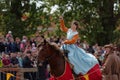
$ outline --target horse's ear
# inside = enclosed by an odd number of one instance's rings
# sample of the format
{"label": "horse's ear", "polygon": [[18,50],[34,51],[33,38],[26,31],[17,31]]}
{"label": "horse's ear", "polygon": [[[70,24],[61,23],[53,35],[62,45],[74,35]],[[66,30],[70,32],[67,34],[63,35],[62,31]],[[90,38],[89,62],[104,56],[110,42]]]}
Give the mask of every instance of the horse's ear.
{"label": "horse's ear", "polygon": [[44,38],[44,43],[45,45],[50,43],[45,39]]}
{"label": "horse's ear", "polygon": [[38,48],[42,45],[38,44],[37,48]]}
{"label": "horse's ear", "polygon": [[45,38],[44,40],[44,44],[48,43],[47,42]]}

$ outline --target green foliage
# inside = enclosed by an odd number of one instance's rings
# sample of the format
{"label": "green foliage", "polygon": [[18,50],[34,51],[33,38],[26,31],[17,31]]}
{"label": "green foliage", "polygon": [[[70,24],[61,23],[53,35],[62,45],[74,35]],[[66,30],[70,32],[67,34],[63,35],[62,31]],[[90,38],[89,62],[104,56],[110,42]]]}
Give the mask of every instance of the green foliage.
{"label": "green foliage", "polygon": [[[36,6],[36,2],[33,1],[31,4],[29,0],[23,1],[25,0],[8,0],[10,1],[6,1],[0,2],[1,6],[0,4],[0,22],[1,20],[0,24],[1,26],[0,31],[1,31],[5,34],[10,30],[12,31],[14,36],[17,37],[15,36],[22,37],[24,35],[30,36],[30,35],[35,33],[37,29],[38,28],[36,27],[41,25],[45,27],[48,27],[49,23],[50,25],[50,20],[48,19],[49,17],[47,13],[45,12],[43,12],[43,11],[46,6],[46,4],[44,4],[39,7]],[[27,19],[23,21],[21,20],[22,16],[25,12],[29,13],[29,15]],[[42,18],[40,17],[44,17],[44,19]],[[12,2],[11,3],[11,4],[8,3]]]}
{"label": "green foliage", "polygon": [[[112,31],[116,30],[115,29],[116,23],[120,17],[120,8],[118,0],[2,0],[4,1],[0,1],[0,24],[1,26],[0,31],[5,34],[10,30],[13,32],[14,36],[18,36],[21,37],[22,35],[26,35],[30,36],[30,35],[35,33],[37,29],[38,26],[43,26],[43,30],[41,30],[41,34],[42,33],[46,32],[49,27],[50,25],[51,27],[51,22],[57,23],[54,31],[49,33],[52,35],[56,35],[59,36],[66,35],[60,31],[59,27],[59,17],[65,10],[64,18],[66,27],[70,27],[70,25],[71,21],[76,20],[80,23],[80,27],[79,31],[81,39],[85,39],[91,44],[98,43],[102,45],[114,41],[114,39],[113,37],[117,38],[119,35],[118,33]],[[25,12],[29,13],[29,14],[28,18],[24,21],[21,20],[22,17]],[[56,4],[58,7],[55,12],[51,13],[51,7],[55,6]],[[38,8],[37,3],[39,3],[42,2]],[[117,6],[113,6],[116,2]],[[50,20],[50,15],[52,18],[52,20]]]}
{"label": "green foliage", "polygon": [[73,20],[75,20],[79,21],[80,25],[81,25],[82,29],[79,30],[80,34],[80,36],[82,39],[86,39],[89,43],[94,44],[94,43],[98,43],[102,45],[109,43],[115,40],[114,39],[113,37],[117,34],[113,34],[113,32],[115,29],[115,27],[116,23],[120,16],[118,18],[119,10],[119,5],[115,10],[114,5],[115,3],[119,4],[118,1],[119,0],[113,0],[115,1],[111,0],[46,0],[44,1],[49,3],[49,7],[56,5],[60,6],[59,7],[54,14],[54,15],[56,14],[57,16],[62,14],[65,10],[66,11],[64,15],[64,19],[66,23],[67,26],[70,26],[70,22]]}

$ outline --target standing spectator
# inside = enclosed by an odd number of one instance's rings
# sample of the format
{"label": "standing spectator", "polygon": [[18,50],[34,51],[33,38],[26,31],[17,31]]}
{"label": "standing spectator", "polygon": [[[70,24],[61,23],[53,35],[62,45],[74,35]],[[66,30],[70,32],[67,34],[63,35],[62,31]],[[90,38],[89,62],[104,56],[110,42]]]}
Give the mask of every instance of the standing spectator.
{"label": "standing spectator", "polygon": [[29,41],[28,39],[25,45],[25,49],[23,53],[26,54],[28,52],[26,51],[31,51],[30,39]]}
{"label": "standing spectator", "polygon": [[31,48],[32,53],[35,53],[37,50],[37,48],[33,42]]}
{"label": "standing spectator", "polygon": [[[23,59],[23,68],[33,68],[33,64],[34,64],[32,60],[31,59],[31,51],[27,51],[24,58]],[[25,72],[27,73],[24,74],[24,76],[26,79],[33,80],[32,73]]]}
{"label": "standing spectator", "polygon": [[17,53],[13,53],[9,54],[11,55],[11,60],[10,58],[11,62],[12,67],[18,67],[19,63],[18,59],[17,58]]}
{"label": "standing spectator", "polygon": [[22,56],[23,54],[19,52],[17,55],[17,58],[19,63],[19,67],[23,67],[23,60]]}
{"label": "standing spectator", "polygon": [[20,47],[21,41],[19,37],[16,37],[15,40],[17,50],[15,51],[20,52]]}
{"label": "standing spectator", "polygon": [[87,49],[88,53],[90,53],[94,55],[94,51],[95,52],[92,46],[90,44],[89,47]]}
{"label": "standing spectator", "polygon": [[9,67],[10,65],[10,56],[3,53],[2,55],[2,59],[3,67]]}
{"label": "standing spectator", "polygon": [[96,54],[99,47],[97,43],[93,46],[93,48],[95,52]]}
{"label": "standing spectator", "polygon": [[20,44],[20,52],[24,52],[25,51],[26,43],[22,41]]}
{"label": "standing spectator", "polygon": [[27,51],[24,58],[23,59],[23,67],[26,68],[32,68],[33,66],[33,62],[31,60],[31,51]]}
{"label": "standing spectator", "polygon": [[22,39],[22,41],[26,43],[28,39],[26,36],[23,36]]}
{"label": "standing spectator", "polygon": [[84,40],[83,43],[83,49],[86,50],[87,50],[88,46],[88,44],[86,40]]}
{"label": "standing spectator", "polygon": [[[17,66],[18,68],[19,63],[17,57],[17,53],[10,53],[11,59],[10,57],[11,65],[11,66],[16,68]],[[16,80],[16,77],[11,77],[11,80]],[[15,75],[16,75],[16,71],[13,71],[12,74]]]}
{"label": "standing spectator", "polygon": [[109,45],[105,45],[105,48],[107,56],[105,60],[105,62],[103,66],[103,73],[104,77],[103,80],[120,80],[119,73],[120,75],[120,58],[116,55],[118,54],[114,53],[113,46]]}
{"label": "standing spectator", "polygon": [[17,47],[16,43],[15,43],[13,38],[10,38],[10,41],[8,45],[8,51],[9,53],[13,53],[17,52]]}
{"label": "standing spectator", "polygon": [[37,46],[42,42],[44,37],[42,36],[37,36],[36,38],[36,42]]}
{"label": "standing spectator", "polygon": [[20,51],[23,52],[25,51],[26,45],[28,38],[25,36],[23,36],[22,39],[20,46]]}
{"label": "standing spectator", "polygon": [[35,48],[36,46],[35,38],[33,37],[31,37],[30,40],[30,44],[32,47],[32,44],[35,44]]}
{"label": "standing spectator", "polygon": [[9,38],[13,38],[12,31],[8,31],[7,36],[6,34],[6,39],[9,40]]}

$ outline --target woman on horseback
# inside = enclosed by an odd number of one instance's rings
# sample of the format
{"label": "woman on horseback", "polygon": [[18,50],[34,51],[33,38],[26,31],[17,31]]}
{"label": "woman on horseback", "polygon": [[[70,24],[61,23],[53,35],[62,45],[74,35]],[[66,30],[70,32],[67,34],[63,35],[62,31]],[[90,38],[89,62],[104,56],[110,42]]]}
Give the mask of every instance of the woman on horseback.
{"label": "woman on horseback", "polygon": [[[75,74],[79,75],[81,78],[82,79],[80,80],[84,80],[83,77],[81,77],[81,75],[83,76],[90,73],[92,75],[89,75],[89,80],[102,80],[101,78],[101,74],[97,59],[92,55],[88,53],[87,53],[81,48],[80,48],[77,46],[75,44],[79,36],[78,31],[77,33],[78,26],[79,26],[77,21],[73,21],[70,28],[69,29],[65,26],[64,21],[62,16],[60,16],[60,28],[62,31],[67,33],[67,39],[64,41],[62,46],[60,47],[63,49],[65,49],[69,51],[68,56],[68,60],[69,60],[72,65],[73,63],[74,68],[73,66],[73,72],[74,70]],[[95,71],[96,69],[97,71],[93,73],[93,71]],[[95,76],[97,77],[94,77]]]}

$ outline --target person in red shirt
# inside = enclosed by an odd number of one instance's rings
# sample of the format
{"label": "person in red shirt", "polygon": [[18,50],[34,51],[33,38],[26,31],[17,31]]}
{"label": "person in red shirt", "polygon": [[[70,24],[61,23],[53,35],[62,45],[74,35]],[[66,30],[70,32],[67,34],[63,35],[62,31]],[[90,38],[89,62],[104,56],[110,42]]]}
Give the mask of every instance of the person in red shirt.
{"label": "person in red shirt", "polygon": [[2,58],[2,62],[4,67],[6,67],[10,66],[10,59],[9,55],[4,55]]}

